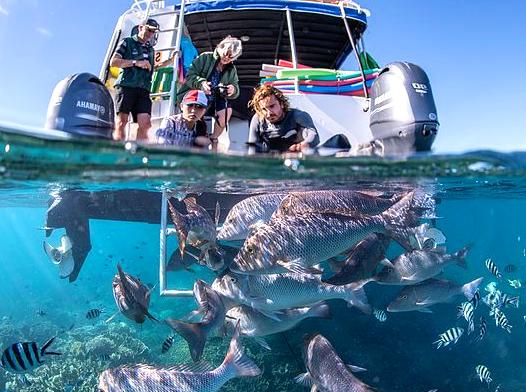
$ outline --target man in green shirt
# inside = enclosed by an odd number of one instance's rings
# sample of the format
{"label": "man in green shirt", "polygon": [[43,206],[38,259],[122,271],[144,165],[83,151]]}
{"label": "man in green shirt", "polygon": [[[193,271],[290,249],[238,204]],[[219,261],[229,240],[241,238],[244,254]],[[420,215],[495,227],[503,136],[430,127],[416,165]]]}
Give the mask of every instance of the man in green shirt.
{"label": "man in green shirt", "polygon": [[110,66],[122,68],[115,84],[117,117],[116,122],[116,128],[113,135],[114,140],[125,140],[125,130],[130,111],[138,124],[137,140],[147,140],[150,127],[151,108],[152,104],[149,96],[154,66],[154,51],[151,41],[155,34],[159,29],[159,24],[153,19],[149,19],[139,25],[137,34],[122,40],[116,50],[110,62]]}

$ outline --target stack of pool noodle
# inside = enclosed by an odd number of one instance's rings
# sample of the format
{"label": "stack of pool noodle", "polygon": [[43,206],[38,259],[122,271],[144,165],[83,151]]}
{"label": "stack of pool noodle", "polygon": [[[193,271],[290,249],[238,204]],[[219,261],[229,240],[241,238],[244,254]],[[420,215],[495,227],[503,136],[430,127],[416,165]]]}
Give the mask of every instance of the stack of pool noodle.
{"label": "stack of pool noodle", "polygon": [[[326,94],[356,96],[364,96],[362,75],[360,71],[347,71],[318,68],[311,68],[303,65],[299,65],[294,69],[291,62],[280,60],[278,65],[263,64],[260,76],[262,75],[261,84],[269,84],[281,90],[286,94],[294,93],[295,89],[295,81],[297,78],[298,84],[298,88],[301,93],[312,94]],[[366,85],[369,91],[373,82],[378,75],[379,68],[365,69]]]}

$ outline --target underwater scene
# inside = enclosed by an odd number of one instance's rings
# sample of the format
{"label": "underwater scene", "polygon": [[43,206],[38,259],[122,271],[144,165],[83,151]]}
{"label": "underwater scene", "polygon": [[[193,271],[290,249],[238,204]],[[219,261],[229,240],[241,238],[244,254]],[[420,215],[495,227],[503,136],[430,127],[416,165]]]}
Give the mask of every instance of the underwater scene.
{"label": "underwater scene", "polygon": [[245,161],[235,157],[178,155],[181,164],[163,164],[146,174],[141,164],[126,171],[81,171],[81,165],[56,165],[54,172],[3,161],[0,201],[1,250],[0,321],[0,391],[91,391],[383,391],[388,392],[485,391],[516,392],[526,390],[526,313],[523,296],[526,285],[526,197],[525,156],[490,153],[449,158],[429,157],[399,161],[360,159],[306,161],[275,158]]}

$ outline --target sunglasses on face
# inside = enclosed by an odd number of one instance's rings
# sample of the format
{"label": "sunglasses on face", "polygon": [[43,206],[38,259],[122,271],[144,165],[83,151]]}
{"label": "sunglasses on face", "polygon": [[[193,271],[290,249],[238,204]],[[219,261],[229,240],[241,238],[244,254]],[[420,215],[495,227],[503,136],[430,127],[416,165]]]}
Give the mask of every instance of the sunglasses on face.
{"label": "sunglasses on face", "polygon": [[204,106],[197,104],[189,103],[191,104],[186,104],[186,106],[190,109],[194,108],[199,109],[205,109],[205,106]]}

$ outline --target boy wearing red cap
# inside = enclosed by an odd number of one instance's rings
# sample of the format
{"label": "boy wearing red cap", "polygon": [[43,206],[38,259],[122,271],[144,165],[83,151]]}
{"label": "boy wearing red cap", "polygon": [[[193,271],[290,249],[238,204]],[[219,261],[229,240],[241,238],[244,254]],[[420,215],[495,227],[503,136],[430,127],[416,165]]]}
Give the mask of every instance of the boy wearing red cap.
{"label": "boy wearing red cap", "polygon": [[200,90],[190,90],[185,94],[180,105],[181,110],[180,114],[170,116],[164,119],[155,134],[157,144],[181,146],[186,147],[206,147],[210,145],[206,124],[202,119],[206,111],[208,101],[204,92]]}

